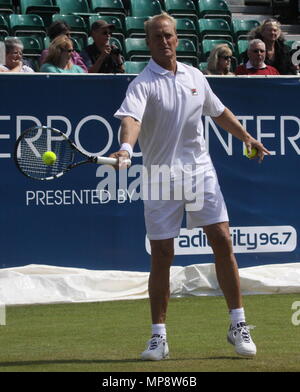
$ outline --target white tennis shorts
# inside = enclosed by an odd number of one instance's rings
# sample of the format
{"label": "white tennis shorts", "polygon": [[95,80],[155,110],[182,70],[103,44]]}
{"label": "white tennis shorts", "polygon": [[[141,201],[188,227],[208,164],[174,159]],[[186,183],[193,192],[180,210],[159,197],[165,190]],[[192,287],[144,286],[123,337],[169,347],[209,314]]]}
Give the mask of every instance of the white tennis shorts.
{"label": "white tennis shorts", "polygon": [[187,228],[192,229],[196,227],[201,227],[216,223],[229,222],[227,210],[221,190],[218,181],[216,171],[213,169],[204,173],[203,187],[202,208],[188,211],[191,200],[187,201],[184,197],[182,200],[175,200],[171,198],[171,200],[144,200],[144,212],[147,235],[150,240],[157,240],[177,237],[180,233],[184,212],[186,211]]}

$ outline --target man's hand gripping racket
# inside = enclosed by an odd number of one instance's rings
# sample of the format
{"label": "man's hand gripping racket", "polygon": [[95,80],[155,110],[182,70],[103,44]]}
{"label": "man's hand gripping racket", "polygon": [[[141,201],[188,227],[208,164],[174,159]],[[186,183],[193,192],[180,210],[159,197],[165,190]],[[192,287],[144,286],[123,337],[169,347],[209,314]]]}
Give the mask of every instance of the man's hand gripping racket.
{"label": "man's hand gripping racket", "polygon": [[38,126],[26,130],[19,136],[16,142],[14,154],[14,159],[17,167],[27,177],[38,180],[51,180],[60,177],[73,168],[87,163],[106,164],[119,168],[129,167],[131,163],[130,159],[121,156],[115,157],[90,156],[79,150],[75,144],[62,132],[53,128],[43,126],[39,127]]}

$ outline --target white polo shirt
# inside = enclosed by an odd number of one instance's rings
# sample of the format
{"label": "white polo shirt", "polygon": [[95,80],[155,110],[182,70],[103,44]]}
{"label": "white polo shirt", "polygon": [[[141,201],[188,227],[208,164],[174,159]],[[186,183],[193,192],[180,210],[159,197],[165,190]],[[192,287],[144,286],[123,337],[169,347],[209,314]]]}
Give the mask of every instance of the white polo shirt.
{"label": "white polo shirt", "polygon": [[151,165],[167,165],[171,167],[182,168],[186,165],[201,165],[203,171],[214,168],[206,148],[203,133],[202,115],[217,117],[223,113],[225,107],[212,91],[204,75],[196,68],[177,62],[177,71],[175,76],[172,72],[160,67],[152,58],[142,72],[128,86],[126,96],[121,106],[114,116],[120,119],[126,116],[130,116],[141,122],[141,131],[139,137],[139,143],[143,156],[143,164],[149,170]]}

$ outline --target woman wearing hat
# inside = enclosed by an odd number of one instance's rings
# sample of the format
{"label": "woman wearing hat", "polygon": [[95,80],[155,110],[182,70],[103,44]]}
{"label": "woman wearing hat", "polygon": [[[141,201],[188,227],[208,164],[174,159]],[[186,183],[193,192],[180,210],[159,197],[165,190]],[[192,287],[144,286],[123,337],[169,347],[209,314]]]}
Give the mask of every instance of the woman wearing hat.
{"label": "woman wearing hat", "polygon": [[88,69],[88,73],[124,73],[123,58],[119,50],[116,46],[112,45],[111,46],[109,42],[115,25],[109,24],[103,20],[98,20],[92,24],[91,29],[91,36],[94,40],[93,44],[89,45],[81,52],[81,56]]}

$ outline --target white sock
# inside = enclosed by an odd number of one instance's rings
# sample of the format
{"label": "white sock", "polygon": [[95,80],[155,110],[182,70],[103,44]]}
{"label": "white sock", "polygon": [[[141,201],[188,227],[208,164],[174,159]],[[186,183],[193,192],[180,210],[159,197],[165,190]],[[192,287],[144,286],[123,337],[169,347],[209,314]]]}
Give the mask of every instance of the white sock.
{"label": "white sock", "polygon": [[166,336],[166,324],[152,324],[152,335],[156,335],[154,334]]}
{"label": "white sock", "polygon": [[235,327],[236,327],[238,323],[244,322],[245,324],[245,314],[243,306],[242,308],[233,309],[229,312],[230,314],[231,322],[234,328]]}

